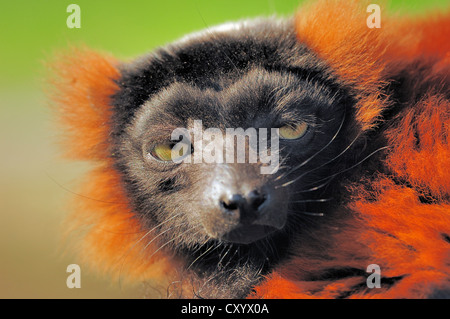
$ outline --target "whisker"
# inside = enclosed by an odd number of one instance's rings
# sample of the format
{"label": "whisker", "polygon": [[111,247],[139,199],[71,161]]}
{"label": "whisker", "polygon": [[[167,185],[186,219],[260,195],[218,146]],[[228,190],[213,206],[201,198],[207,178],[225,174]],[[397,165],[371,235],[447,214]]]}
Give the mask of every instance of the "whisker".
{"label": "whisker", "polygon": [[228,249],[224,255],[222,256],[221,257],[217,265],[217,267],[219,270],[223,268],[222,263],[224,259],[231,249],[230,245],[225,244],[223,249],[221,253],[220,252],[220,256],[227,247],[228,245]]}
{"label": "whisker", "polygon": [[334,199],[332,198],[325,198],[323,199],[310,199],[295,201],[289,201],[289,203],[320,203],[330,201]]}
{"label": "whisker", "polygon": [[325,178],[321,179],[315,182],[320,182],[327,179],[332,178],[338,175],[346,172],[358,166],[371,157],[377,153],[385,149],[389,148],[389,146],[384,146],[374,151],[368,155],[366,157],[355,164],[343,170],[328,176]]}
{"label": "whisker", "polygon": [[[197,253],[201,249],[209,242],[209,239],[207,239],[201,244],[195,244],[199,246],[195,249],[195,250],[191,252],[191,255],[193,255]],[[195,248],[195,245],[194,246]]]}
{"label": "whisker", "polygon": [[324,183],[319,185],[305,190],[301,190],[297,192],[293,193],[295,194],[309,192],[317,190],[329,184],[333,177],[346,172],[358,166],[375,154],[378,152],[383,150],[389,148],[389,146],[384,146],[374,151],[363,159],[361,160],[355,164],[343,170],[316,181],[314,183],[322,182],[323,181],[327,181]]}
{"label": "whisker", "polygon": [[[194,229],[188,229],[177,236],[168,241],[164,244],[162,245],[147,258],[150,259],[156,254],[156,253],[169,244],[182,236],[187,233],[193,230]],[[193,236],[199,233],[202,230],[198,230],[198,231],[192,234]],[[199,226],[198,224],[197,229]]]}
{"label": "whisker", "polygon": [[292,193],[293,194],[297,194],[301,193],[312,192],[322,188],[329,184],[330,180],[331,182],[331,177],[329,180],[322,184],[308,189],[302,190]]}
{"label": "whisker", "polygon": [[270,255],[273,256],[278,256],[278,251],[276,251],[272,245],[272,241],[269,239],[262,241],[262,244],[264,249],[262,249],[258,246],[257,246],[258,248],[265,257],[267,258],[266,251],[270,250]]}
{"label": "whisker", "polygon": [[285,177],[298,169],[302,167],[312,160],[315,157],[323,151],[336,139],[342,128],[345,121],[345,114],[344,112],[343,118],[338,129],[334,135],[326,145],[321,149],[311,156],[306,160],[300,164],[296,166],[289,171],[285,174],[284,175],[280,175],[276,180],[278,180]]}
{"label": "whisker", "polygon": [[123,202],[117,202],[101,200],[94,198],[81,194],[75,192],[69,189],[64,186],[51,176],[48,172],[44,170],[45,175],[59,187],[65,191],[82,198],[87,199],[93,201],[99,202],[107,204],[116,204],[125,205],[129,203]]}
{"label": "whisker", "polygon": [[[239,245],[235,250],[232,256],[230,256],[228,262],[226,263],[224,267],[225,269],[228,268],[229,265],[234,258],[238,252],[239,250]],[[228,249],[227,255],[230,250],[231,252],[231,249],[235,247],[234,245],[230,244],[229,251]]]}
{"label": "whisker", "polygon": [[[215,278],[219,276],[220,274],[220,272],[216,272],[205,281],[204,282],[201,288],[198,289],[197,293],[201,293],[201,292],[207,284]],[[219,248],[224,243],[220,242],[216,247],[215,249]]]}
{"label": "whisker", "polygon": [[121,256],[122,262],[121,267],[119,271],[119,285],[121,281],[121,273],[122,273],[126,258],[137,245],[148,236],[151,232],[175,218],[183,214],[182,213],[181,211],[180,213],[176,214],[170,218],[160,223],[152,228],[148,231],[138,240],[130,247],[127,250],[122,257]]}
{"label": "whisker", "polygon": [[160,233],[156,236],[150,241],[146,244],[142,250],[144,250],[153,242],[158,238],[160,237],[169,231],[172,230],[177,227],[179,228],[189,223],[187,222],[181,224],[172,226]]}
{"label": "whisker", "polygon": [[297,212],[305,215],[312,216],[320,217],[324,216],[324,213],[322,213],[308,212],[302,211]]}
{"label": "whisker", "polygon": [[190,266],[185,269],[188,270],[192,267],[195,262],[196,262],[202,257],[206,254],[214,247],[216,247],[213,249],[215,249],[219,246],[215,245],[211,245],[208,249],[196,258],[190,265],[188,265]]}
{"label": "whisker", "polygon": [[350,149],[350,148],[358,139],[360,135],[361,134],[358,134],[347,147],[336,156],[325,163],[310,170],[302,174],[296,178],[292,180],[281,185],[281,187],[285,187],[299,180],[306,175],[314,171],[327,165],[331,163],[337,159]]}

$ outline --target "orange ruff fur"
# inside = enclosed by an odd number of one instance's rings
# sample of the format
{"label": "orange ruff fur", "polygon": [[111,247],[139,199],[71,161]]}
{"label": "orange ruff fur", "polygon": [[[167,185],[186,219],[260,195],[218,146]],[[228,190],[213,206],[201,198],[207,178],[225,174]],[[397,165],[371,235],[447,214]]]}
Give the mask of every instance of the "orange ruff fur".
{"label": "orange ruff fur", "polygon": [[144,233],[128,205],[127,198],[122,188],[119,175],[113,168],[108,154],[109,124],[111,113],[108,98],[118,89],[113,80],[119,78],[119,72],[116,67],[117,61],[86,50],[76,50],[60,57],[54,65],[54,77],[51,82],[54,88],[52,99],[59,117],[59,122],[66,133],[63,140],[67,157],[77,159],[94,161],[95,167],[86,177],[84,185],[79,192],[81,196],[74,198],[74,212],[66,219],[66,236],[76,237],[71,239],[83,262],[97,271],[106,273],[116,279],[136,281],[161,278],[171,271],[175,261],[168,261],[167,257],[157,254],[150,259],[145,257],[157,249],[148,244],[151,232],[146,235],[147,240],[141,240]]}
{"label": "orange ruff fur", "polygon": [[[367,14],[363,5],[350,1],[317,1],[301,9],[296,19],[298,37],[327,62],[343,86],[347,87],[357,99],[357,117],[364,133],[378,126],[383,111],[391,105],[390,97],[380,92],[398,72],[407,72],[410,79],[407,89],[412,101],[385,134],[391,146],[385,163],[390,175],[371,176],[369,189],[361,184],[348,185],[354,197],[350,203],[339,211],[333,223],[324,223],[321,232],[316,235],[317,241],[306,243],[299,240],[292,257],[277,268],[256,288],[252,298],[413,298],[428,297],[436,289],[450,286],[450,240],[444,236],[450,236],[450,151],[448,141],[450,122],[449,84],[450,68],[450,18],[448,14],[420,19],[388,17],[386,13],[382,14],[382,29],[368,29],[366,25]],[[97,270],[122,279],[168,281],[180,262],[160,251],[151,255],[159,247],[146,246],[153,234],[143,232],[129,207],[117,173],[108,155],[111,108],[108,98],[118,89],[112,80],[118,79],[117,61],[89,51],[75,51],[61,58],[56,65],[55,93],[53,99],[60,116],[60,122],[67,133],[66,148],[70,158],[95,161],[96,168],[86,177],[86,182],[80,193],[86,197],[77,198],[74,211],[67,219],[71,236],[74,230],[81,233],[76,245],[85,262]],[[312,274],[336,267],[348,267],[366,269],[369,264],[379,264],[382,276],[390,280],[403,279],[389,289],[380,288],[367,289],[365,276],[354,276],[332,281],[325,276],[311,280]],[[412,100],[419,90],[428,92],[417,102]],[[421,203],[419,196],[431,198],[429,203]],[[410,67],[417,64],[423,65],[425,71]],[[404,183],[393,183],[393,178]],[[415,144],[420,139],[420,148]],[[139,240],[146,234],[146,240]]]}

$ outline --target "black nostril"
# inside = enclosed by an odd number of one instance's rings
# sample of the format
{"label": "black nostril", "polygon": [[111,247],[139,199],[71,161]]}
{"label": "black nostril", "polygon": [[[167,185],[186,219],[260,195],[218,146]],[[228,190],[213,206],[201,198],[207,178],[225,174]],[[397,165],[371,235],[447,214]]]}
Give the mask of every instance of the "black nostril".
{"label": "black nostril", "polygon": [[242,195],[236,194],[230,198],[226,200],[221,200],[220,203],[221,207],[225,210],[228,211],[232,211],[237,210],[241,208],[245,205],[245,199]]}
{"label": "black nostril", "polygon": [[267,196],[261,193],[256,190],[253,190],[245,197],[239,194],[235,194],[228,198],[226,198],[220,201],[220,205],[223,211],[228,212],[239,211],[251,213],[252,211],[256,213],[267,200]]}
{"label": "black nostril", "polygon": [[245,197],[239,194],[235,194],[231,196],[220,199],[220,206],[223,213],[226,218],[230,218],[236,221],[239,220],[240,223],[247,224],[252,223],[262,215],[262,208],[264,203],[268,202],[268,198],[266,195],[259,192],[254,190],[249,193]]}
{"label": "black nostril", "polygon": [[247,200],[250,206],[251,207],[255,210],[259,209],[266,201],[267,200],[267,196],[264,194],[262,194],[256,190],[254,190],[250,192],[247,197]]}

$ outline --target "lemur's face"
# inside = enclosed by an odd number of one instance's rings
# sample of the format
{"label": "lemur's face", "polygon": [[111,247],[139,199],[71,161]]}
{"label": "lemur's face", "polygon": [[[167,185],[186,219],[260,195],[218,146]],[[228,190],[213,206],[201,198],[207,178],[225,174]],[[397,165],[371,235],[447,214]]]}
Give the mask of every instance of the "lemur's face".
{"label": "lemur's face", "polygon": [[[330,186],[334,172],[328,164],[333,162],[335,171],[344,157],[340,155],[353,139],[348,133],[348,127],[353,124],[349,98],[333,81],[320,61],[295,39],[291,26],[275,22],[270,28],[256,22],[228,31],[219,31],[183,40],[123,68],[123,76],[119,83],[121,90],[115,97],[117,126],[115,134],[121,135],[114,155],[125,180],[132,203],[141,217],[145,227],[157,227],[160,240],[169,247],[193,250],[206,243],[229,243],[248,246],[301,230],[303,217],[322,214],[322,204],[330,199]],[[241,146],[245,151],[244,162],[237,160],[237,152]],[[245,132],[229,139],[230,130]],[[135,113],[130,122],[122,122],[131,112]],[[215,138],[204,137],[212,130]],[[185,128],[181,133],[175,133],[177,128]],[[263,149],[266,155],[265,159],[260,156]],[[256,154],[256,161],[251,159],[251,154]]]}

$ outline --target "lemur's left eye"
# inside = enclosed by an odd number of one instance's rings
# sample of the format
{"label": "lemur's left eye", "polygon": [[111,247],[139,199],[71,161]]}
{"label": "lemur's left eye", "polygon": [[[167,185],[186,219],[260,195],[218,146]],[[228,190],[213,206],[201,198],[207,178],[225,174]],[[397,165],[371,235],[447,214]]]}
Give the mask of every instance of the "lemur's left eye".
{"label": "lemur's left eye", "polygon": [[174,162],[180,160],[187,155],[188,155],[194,151],[189,144],[183,143],[162,143],[154,145],[152,149],[150,150],[149,154],[155,158],[161,161],[167,162],[171,161]]}
{"label": "lemur's left eye", "polygon": [[301,122],[291,125],[291,124],[283,126],[279,128],[279,133],[280,137],[284,139],[291,140],[300,138],[305,135],[308,129],[308,124],[305,122]]}

